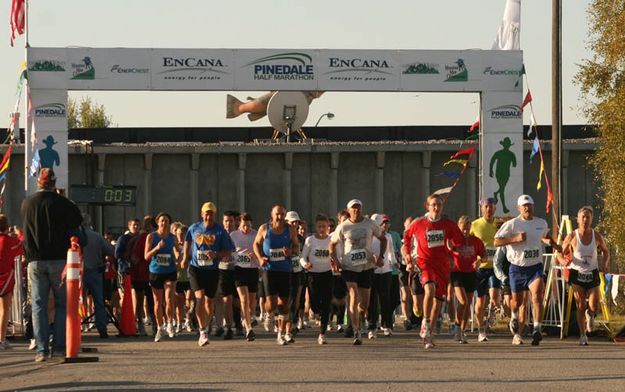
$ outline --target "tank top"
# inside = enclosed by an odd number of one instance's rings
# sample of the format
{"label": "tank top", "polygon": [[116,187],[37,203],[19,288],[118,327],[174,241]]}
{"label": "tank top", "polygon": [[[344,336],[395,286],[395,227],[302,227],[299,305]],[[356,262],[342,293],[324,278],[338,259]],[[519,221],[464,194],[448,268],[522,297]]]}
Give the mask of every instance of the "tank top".
{"label": "tank top", "polygon": [[573,253],[573,257],[570,268],[583,272],[590,272],[598,268],[598,259],[597,248],[595,240],[595,233],[593,229],[591,242],[588,246],[583,244],[579,235],[579,231],[575,230],[576,239],[577,245],[575,250]]}
{"label": "tank top", "polygon": [[[164,240],[165,245],[157,253],[153,255],[150,261],[149,268],[150,272],[156,274],[162,274],[177,273],[174,252],[174,236],[170,233]],[[156,247],[161,240],[161,238],[156,231],[152,233],[152,250]]]}
{"label": "tank top", "polygon": [[263,242],[263,252],[265,256],[269,258],[269,262],[262,268],[267,271],[292,272],[292,264],[291,257],[285,255],[283,248],[291,248],[291,242],[289,226],[285,225],[284,231],[279,234],[275,234],[271,229],[271,224],[270,221],[267,225],[267,233]]}

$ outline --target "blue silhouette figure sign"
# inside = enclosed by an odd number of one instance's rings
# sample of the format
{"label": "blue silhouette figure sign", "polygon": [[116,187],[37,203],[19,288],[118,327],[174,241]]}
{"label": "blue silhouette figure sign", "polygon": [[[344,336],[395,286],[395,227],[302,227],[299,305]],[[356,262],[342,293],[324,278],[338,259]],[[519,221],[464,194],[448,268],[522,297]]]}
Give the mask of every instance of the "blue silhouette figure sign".
{"label": "blue silhouette figure sign", "polygon": [[60,166],[60,157],[57,151],[53,149],[53,145],[57,143],[51,135],[49,135],[42,141],[47,147],[38,150],[40,161],[40,168],[50,168],[54,169],[54,166]]}

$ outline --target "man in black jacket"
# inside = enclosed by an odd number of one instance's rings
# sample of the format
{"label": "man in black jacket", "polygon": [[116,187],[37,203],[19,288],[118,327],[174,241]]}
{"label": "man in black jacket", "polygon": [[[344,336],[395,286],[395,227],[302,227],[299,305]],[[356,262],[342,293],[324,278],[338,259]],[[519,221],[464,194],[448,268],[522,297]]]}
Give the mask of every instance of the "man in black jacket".
{"label": "man in black jacket", "polygon": [[55,306],[53,353],[65,357],[66,297],[65,286],[61,276],[66,263],[67,251],[70,245],[70,234],[76,232],[82,220],[81,212],[75,204],[55,191],[56,178],[52,169],[42,168],[38,180],[38,191],[24,200],[21,207],[21,216],[24,228],[24,252],[28,267],[28,277],[31,290],[32,311],[34,335],[37,344],[35,362],[43,362],[49,353],[48,342],[49,330],[48,321],[48,296],[52,288]]}

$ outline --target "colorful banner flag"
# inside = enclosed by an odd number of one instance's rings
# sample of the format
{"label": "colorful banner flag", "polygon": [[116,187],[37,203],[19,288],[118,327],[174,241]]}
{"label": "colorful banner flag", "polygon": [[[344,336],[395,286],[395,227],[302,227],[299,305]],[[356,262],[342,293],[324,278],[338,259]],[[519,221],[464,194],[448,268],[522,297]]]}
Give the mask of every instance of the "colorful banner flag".
{"label": "colorful banner flag", "polygon": [[470,159],[475,151],[476,150],[476,146],[461,150],[460,150],[450,157],[450,159],[454,159],[460,156],[464,155],[468,155],[468,158],[466,159]]}
{"label": "colorful banner flag", "polygon": [[532,98],[530,90],[528,88],[528,91],[525,97],[521,107],[521,111],[523,111],[526,105],[527,106],[532,100]]}
{"label": "colorful banner flag", "polygon": [[449,186],[451,187],[442,188],[434,192],[433,194],[438,195],[442,195],[446,194],[451,193],[452,189],[453,191],[454,186]]}
{"label": "colorful banner flag", "polygon": [[16,37],[20,35],[24,34],[25,28],[25,0],[12,0],[12,4],[11,8],[10,19],[11,34],[10,43],[13,48],[14,42]]}
{"label": "colorful banner flag", "polygon": [[443,166],[446,166],[450,164],[456,163],[466,167],[468,160],[460,159],[453,159],[444,163]]}
{"label": "colorful banner flag", "polygon": [[478,129],[480,125],[480,121],[479,120],[475,122],[474,122],[469,129],[469,132],[472,132],[476,129]]}
{"label": "colorful banner flag", "polygon": [[542,187],[542,179],[544,172],[544,163],[541,158],[541,161],[539,175],[538,182],[536,188],[538,190],[540,190]]}
{"label": "colorful banner flag", "polygon": [[461,177],[462,173],[452,172],[448,171],[444,171],[440,173],[439,176],[443,176],[451,178],[457,179]]}
{"label": "colorful banner flag", "polygon": [[534,138],[532,149],[530,154],[529,161],[530,165],[531,165],[533,161],[533,157],[539,152],[540,146],[538,137],[536,134],[535,140]]}

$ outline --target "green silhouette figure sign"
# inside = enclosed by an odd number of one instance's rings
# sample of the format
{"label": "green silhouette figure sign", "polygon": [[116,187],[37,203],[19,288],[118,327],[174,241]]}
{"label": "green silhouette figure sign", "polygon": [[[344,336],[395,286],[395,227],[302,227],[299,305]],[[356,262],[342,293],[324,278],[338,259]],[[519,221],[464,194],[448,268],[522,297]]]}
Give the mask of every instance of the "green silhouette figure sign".
{"label": "green silhouette figure sign", "polygon": [[47,146],[39,150],[38,152],[40,159],[41,168],[50,168],[54,169],[54,166],[60,166],[60,158],[58,152],[51,147],[57,143],[52,136],[48,135],[42,142]]}
{"label": "green silhouette figure sign", "polygon": [[510,212],[506,205],[505,196],[505,189],[510,177],[510,167],[516,167],[517,163],[515,154],[509,149],[513,144],[508,136],[499,142],[504,148],[495,152],[490,160],[489,169],[489,176],[493,178],[493,166],[495,166],[495,176],[499,188],[494,192],[493,197],[496,201],[501,200],[504,214]]}

